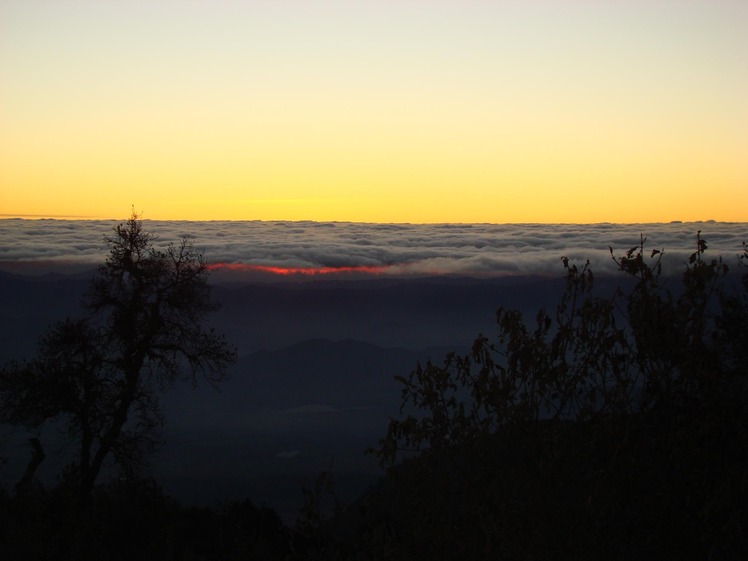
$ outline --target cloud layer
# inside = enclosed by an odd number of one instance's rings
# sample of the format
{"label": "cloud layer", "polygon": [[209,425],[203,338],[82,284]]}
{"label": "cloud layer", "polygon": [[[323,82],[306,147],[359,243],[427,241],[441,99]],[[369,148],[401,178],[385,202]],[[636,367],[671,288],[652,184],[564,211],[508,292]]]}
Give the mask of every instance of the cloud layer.
{"label": "cloud layer", "polygon": [[[262,221],[146,221],[146,228],[158,236],[157,244],[177,241],[185,236],[191,238],[215,269],[223,274],[270,275],[285,272],[292,275],[327,274],[376,274],[399,275],[450,274],[468,275],[558,274],[562,255],[578,262],[591,261],[594,270],[601,272],[614,268],[608,248],[612,247],[619,256],[646,236],[646,249],[665,249],[665,262],[679,267],[695,249],[697,230],[707,241],[710,253],[722,255],[729,264],[734,264],[743,242],[748,240],[748,223],[589,224],[566,224],[433,224],[429,225]],[[0,269],[45,272],[56,269],[91,267],[102,262],[106,254],[104,236],[111,233],[115,221],[0,219]]]}

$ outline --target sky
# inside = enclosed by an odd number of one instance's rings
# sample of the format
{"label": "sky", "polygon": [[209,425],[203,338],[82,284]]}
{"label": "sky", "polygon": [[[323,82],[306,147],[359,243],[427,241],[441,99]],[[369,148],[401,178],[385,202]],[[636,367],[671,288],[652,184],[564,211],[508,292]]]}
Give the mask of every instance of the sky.
{"label": "sky", "polygon": [[398,0],[243,0],[0,0],[0,216],[125,219],[133,206],[147,218],[166,220],[296,220],[407,223],[618,223],[748,219],[748,3],[743,0]]}

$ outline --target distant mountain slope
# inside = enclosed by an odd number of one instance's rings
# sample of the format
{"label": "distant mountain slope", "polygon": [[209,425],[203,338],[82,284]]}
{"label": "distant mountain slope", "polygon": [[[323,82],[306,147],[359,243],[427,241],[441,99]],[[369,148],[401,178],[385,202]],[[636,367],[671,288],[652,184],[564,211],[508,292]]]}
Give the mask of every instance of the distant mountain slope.
{"label": "distant mountain slope", "polygon": [[276,400],[290,406],[311,401],[343,404],[373,402],[384,400],[391,401],[392,396],[399,397],[399,390],[393,376],[406,374],[415,367],[417,361],[428,357],[424,353],[397,348],[384,348],[367,343],[350,339],[339,341],[313,338],[275,351],[257,351],[241,359],[235,370],[234,377],[240,386],[248,391],[248,398],[252,401],[263,403]]}
{"label": "distant mountain slope", "polygon": [[354,339],[371,342],[380,346],[418,349],[436,345],[444,346],[469,345],[479,332],[491,332],[495,323],[495,311],[500,306],[516,307],[534,313],[539,305],[555,302],[563,287],[563,279],[559,277],[511,277],[484,279],[442,277],[396,280],[335,282],[325,281],[264,285],[216,285],[216,298],[225,305],[216,315],[216,323],[224,327],[237,341],[243,354],[259,349],[284,347],[305,339]]}
{"label": "distant mountain slope", "polygon": [[394,379],[396,375],[407,375],[418,363],[428,360],[441,361],[447,349],[434,348],[421,351],[382,347],[355,340],[334,341],[325,339],[315,339],[300,342],[278,350],[260,350],[243,357],[232,369],[229,377],[217,391],[205,384],[199,385],[197,389],[181,386],[163,396],[168,412],[168,425],[218,425],[222,422],[241,425],[241,419],[246,419],[248,425],[252,425],[257,411],[283,411],[306,407],[325,407],[337,410],[360,409],[376,410],[381,418],[377,428],[383,427],[389,414],[394,414],[399,406],[400,386]]}

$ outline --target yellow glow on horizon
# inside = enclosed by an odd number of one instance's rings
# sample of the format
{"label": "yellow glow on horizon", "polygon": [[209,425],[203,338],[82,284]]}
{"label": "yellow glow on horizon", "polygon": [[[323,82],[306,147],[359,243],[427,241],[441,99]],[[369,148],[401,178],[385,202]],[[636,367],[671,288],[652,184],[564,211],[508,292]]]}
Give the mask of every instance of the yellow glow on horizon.
{"label": "yellow glow on horizon", "polygon": [[150,219],[319,220],[378,222],[654,222],[702,220],[748,221],[748,105],[744,102],[748,86],[748,6],[734,1],[686,2],[679,8],[653,2],[609,2],[603,7],[580,1],[524,3],[440,2],[430,9],[417,2],[390,3],[290,2],[285,11],[270,2],[191,3],[6,1],[0,0],[0,83],[0,214],[117,218],[127,215],[132,204]]}

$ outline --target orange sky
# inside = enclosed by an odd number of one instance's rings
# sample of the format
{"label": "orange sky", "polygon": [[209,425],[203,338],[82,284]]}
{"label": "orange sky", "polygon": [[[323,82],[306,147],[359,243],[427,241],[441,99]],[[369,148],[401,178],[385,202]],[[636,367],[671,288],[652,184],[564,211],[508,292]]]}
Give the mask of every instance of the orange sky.
{"label": "orange sky", "polygon": [[748,211],[748,1],[435,1],[166,1],[0,0],[0,215],[80,216],[106,218],[127,216],[132,205],[153,219],[300,219],[381,222],[630,222],[688,220],[747,221]]}

